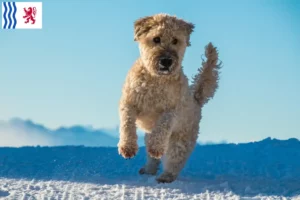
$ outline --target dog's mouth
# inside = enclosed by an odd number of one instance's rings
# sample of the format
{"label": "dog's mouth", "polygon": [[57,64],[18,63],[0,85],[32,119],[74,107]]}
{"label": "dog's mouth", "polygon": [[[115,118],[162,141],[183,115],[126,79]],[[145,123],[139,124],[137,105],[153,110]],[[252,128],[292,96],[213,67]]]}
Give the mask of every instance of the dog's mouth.
{"label": "dog's mouth", "polygon": [[172,73],[174,66],[174,59],[173,59],[170,57],[160,57],[158,64],[158,73],[162,75],[168,75]]}
{"label": "dog's mouth", "polygon": [[172,71],[173,67],[171,66],[172,67],[167,67],[160,64],[158,66],[158,73],[162,75],[168,75],[172,73]]}

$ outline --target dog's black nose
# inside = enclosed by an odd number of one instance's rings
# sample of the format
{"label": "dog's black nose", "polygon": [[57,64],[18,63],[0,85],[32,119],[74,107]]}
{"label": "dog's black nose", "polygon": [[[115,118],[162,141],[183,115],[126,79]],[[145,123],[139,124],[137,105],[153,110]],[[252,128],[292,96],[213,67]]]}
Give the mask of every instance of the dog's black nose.
{"label": "dog's black nose", "polygon": [[162,68],[164,68],[168,69],[172,64],[172,59],[170,58],[164,58],[160,59],[160,65],[164,67]]}

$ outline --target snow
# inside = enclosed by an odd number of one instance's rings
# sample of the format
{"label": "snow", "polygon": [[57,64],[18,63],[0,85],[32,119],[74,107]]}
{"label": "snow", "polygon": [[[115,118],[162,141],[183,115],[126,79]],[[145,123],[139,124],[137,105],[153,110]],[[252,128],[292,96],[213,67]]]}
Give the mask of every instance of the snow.
{"label": "snow", "polygon": [[95,147],[73,146],[49,147],[30,147],[12,148],[4,147],[0,148],[0,198],[9,199],[122,199],[142,199],[146,200],[151,199],[233,199],[256,200],[263,199],[267,200],[278,199],[300,199],[300,141],[296,139],[282,140],[268,138],[263,141],[243,144],[200,145],[196,147],[186,166],[177,180],[170,184],[158,184],[153,176],[139,176],[138,169],[145,163],[145,148],[140,148],[138,155],[134,159],[126,160],[118,155],[116,147]]}

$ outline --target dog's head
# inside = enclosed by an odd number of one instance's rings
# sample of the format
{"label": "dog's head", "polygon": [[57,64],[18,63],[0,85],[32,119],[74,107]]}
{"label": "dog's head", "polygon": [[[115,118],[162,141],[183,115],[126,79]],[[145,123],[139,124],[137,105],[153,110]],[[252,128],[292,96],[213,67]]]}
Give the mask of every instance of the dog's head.
{"label": "dog's head", "polygon": [[194,25],[176,17],[165,14],[159,14],[150,16],[139,19],[134,23],[134,40],[139,42],[140,53],[142,62],[151,74],[158,75],[169,75],[178,73],[180,70],[186,47],[190,45],[190,35],[193,31]]}

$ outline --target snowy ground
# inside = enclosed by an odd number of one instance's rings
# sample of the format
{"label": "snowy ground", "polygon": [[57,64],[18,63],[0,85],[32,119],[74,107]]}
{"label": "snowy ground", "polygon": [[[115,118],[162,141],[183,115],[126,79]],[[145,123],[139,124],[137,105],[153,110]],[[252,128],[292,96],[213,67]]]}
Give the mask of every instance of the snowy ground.
{"label": "snowy ground", "polygon": [[117,148],[74,147],[70,146],[60,147],[42,147],[0,148],[0,198],[9,199],[122,199],[209,199],[243,199],[247,200],[260,199],[300,199],[300,142],[295,139],[283,141],[267,139],[260,142],[236,145],[232,144],[197,146],[188,163],[182,172],[178,180],[170,184],[156,184],[154,177],[138,175],[137,171],[143,164],[145,160],[145,149],[141,148],[138,155],[134,159],[124,160],[117,153]]}

